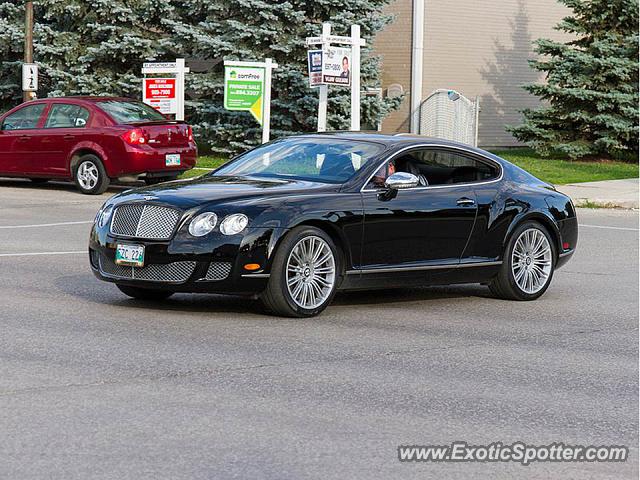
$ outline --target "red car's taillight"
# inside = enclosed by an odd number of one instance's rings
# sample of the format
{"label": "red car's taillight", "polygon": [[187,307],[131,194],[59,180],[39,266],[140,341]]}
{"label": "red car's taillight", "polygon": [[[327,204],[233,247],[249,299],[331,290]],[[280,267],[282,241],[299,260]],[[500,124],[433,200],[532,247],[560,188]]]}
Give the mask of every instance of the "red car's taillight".
{"label": "red car's taillight", "polygon": [[189,142],[193,142],[194,140],[192,128],[193,127],[189,126],[187,128],[187,132],[188,140]]}
{"label": "red car's taillight", "polygon": [[126,132],[122,137],[126,142],[132,145],[136,145],[145,144],[147,140],[144,132],[140,129],[134,129]]}

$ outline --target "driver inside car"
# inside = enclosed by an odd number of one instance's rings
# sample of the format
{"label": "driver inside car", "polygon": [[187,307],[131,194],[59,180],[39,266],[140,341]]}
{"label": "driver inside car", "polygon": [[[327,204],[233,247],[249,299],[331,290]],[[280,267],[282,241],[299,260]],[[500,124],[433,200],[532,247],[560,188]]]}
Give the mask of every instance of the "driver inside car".
{"label": "driver inside car", "polygon": [[384,187],[385,182],[388,177],[392,175],[396,172],[396,168],[395,161],[391,160],[385,164],[380,167],[373,177],[371,181],[376,188]]}

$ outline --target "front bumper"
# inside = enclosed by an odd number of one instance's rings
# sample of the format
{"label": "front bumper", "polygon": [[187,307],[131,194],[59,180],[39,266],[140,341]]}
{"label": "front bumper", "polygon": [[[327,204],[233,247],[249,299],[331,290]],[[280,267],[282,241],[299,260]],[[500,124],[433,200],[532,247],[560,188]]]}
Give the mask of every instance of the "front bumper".
{"label": "front bumper", "polygon": [[[92,270],[95,276],[101,280],[126,285],[182,292],[207,293],[224,293],[246,295],[254,295],[263,291],[268,283],[271,255],[274,249],[274,242],[281,234],[274,228],[247,228],[241,235],[225,236],[216,231],[202,238],[177,236],[168,241],[154,241],[116,236],[107,231],[93,227],[89,244],[89,257]],[[145,245],[145,256],[144,267],[138,268],[115,265],[115,251],[118,243],[141,245]],[[248,271],[243,268],[247,264],[258,264],[261,268],[254,271]]]}

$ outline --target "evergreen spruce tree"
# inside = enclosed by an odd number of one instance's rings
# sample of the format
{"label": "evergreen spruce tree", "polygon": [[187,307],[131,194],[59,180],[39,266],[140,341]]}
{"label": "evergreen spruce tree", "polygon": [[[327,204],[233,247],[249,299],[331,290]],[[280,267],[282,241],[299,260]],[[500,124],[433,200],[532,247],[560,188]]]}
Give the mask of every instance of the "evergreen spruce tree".
{"label": "evergreen spruce tree", "polygon": [[530,65],[546,75],[545,84],[530,84],[523,88],[544,100],[546,105],[536,110],[524,109],[524,124],[509,129],[516,138],[527,143],[544,155],[553,150],[562,152],[572,158],[632,156],[637,161],[638,144],[638,0],[559,0],[573,10],[573,14],[565,18],[556,28],[572,35],[573,41],[561,43],[545,39],[538,40],[536,51],[541,57]]}
{"label": "evergreen spruce tree", "polygon": [[21,82],[21,66],[23,57],[24,31],[24,7],[14,1],[8,2],[0,0],[0,114],[19,103],[22,97]]}
{"label": "evergreen spruce tree", "polygon": [[[268,57],[273,58],[280,66],[273,72],[271,120],[272,137],[316,130],[318,91],[309,87],[307,72],[306,37],[320,35],[322,22],[329,21],[332,25],[332,32],[337,35],[349,35],[351,23],[359,23],[368,46],[362,50],[362,88],[376,88],[380,86],[380,66],[377,58],[370,54],[373,37],[390,19],[380,13],[388,0],[354,0],[349,2],[293,0],[274,2],[262,0],[186,0],[174,2],[175,7],[183,12],[178,17],[190,21],[167,21],[167,28],[175,32],[176,48],[192,57],[219,60],[218,65],[208,74],[190,76],[190,86],[195,98],[190,104],[192,116],[200,142],[219,152],[236,152],[258,143],[260,139],[260,128],[248,113],[223,110],[223,59],[248,60],[262,60]],[[343,87],[329,87],[328,129],[348,129],[350,124],[350,90]],[[362,124],[375,124],[391,110],[398,107],[401,99],[384,99],[377,96],[362,96]]]}
{"label": "evergreen spruce tree", "polygon": [[[388,0],[353,0],[347,3],[333,0],[290,0],[282,2],[263,0],[91,0],[48,0],[35,2],[34,58],[40,66],[39,97],[58,95],[118,95],[141,98],[141,65],[143,61],[165,61],[180,57],[212,60],[216,64],[210,72],[187,75],[188,89],[187,120],[194,125],[199,144],[220,152],[238,152],[260,142],[260,127],[247,112],[230,112],[223,109],[223,59],[258,60],[271,56],[280,66],[274,73],[272,95],[272,137],[314,131],[316,127],[317,91],[308,87],[305,37],[320,34],[322,21],[331,21],[334,34],[348,35],[351,23],[359,23],[368,45],[362,53],[362,88],[374,88],[380,85],[378,60],[369,54],[373,37],[390,19],[380,14]],[[23,55],[24,1],[0,1],[0,112],[20,103],[20,66]],[[328,128],[343,129],[349,128],[350,104],[349,88],[337,87],[330,89]],[[362,96],[362,124],[374,124],[399,105],[400,99],[383,99],[376,96]]]}

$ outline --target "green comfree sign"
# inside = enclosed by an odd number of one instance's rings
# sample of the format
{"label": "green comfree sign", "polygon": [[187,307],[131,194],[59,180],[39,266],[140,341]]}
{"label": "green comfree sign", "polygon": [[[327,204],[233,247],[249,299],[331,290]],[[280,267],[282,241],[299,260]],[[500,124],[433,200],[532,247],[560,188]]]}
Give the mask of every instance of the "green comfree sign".
{"label": "green comfree sign", "polygon": [[250,111],[262,127],[263,124],[264,100],[265,68],[261,67],[250,67],[230,65],[225,65],[224,90],[224,106],[226,110],[245,111]]}

